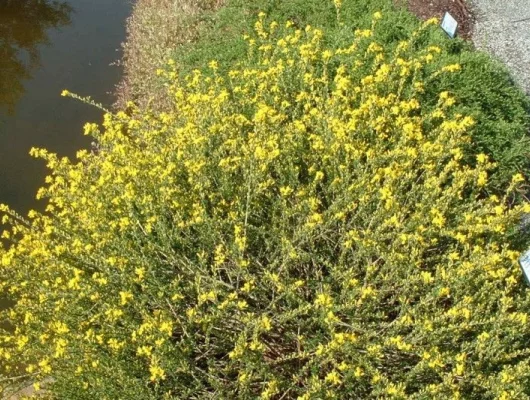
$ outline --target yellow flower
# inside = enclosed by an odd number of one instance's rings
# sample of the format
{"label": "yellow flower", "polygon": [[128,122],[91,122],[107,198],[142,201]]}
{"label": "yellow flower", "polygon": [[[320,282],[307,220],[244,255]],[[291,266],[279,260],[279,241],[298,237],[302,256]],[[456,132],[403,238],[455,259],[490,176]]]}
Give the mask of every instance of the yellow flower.
{"label": "yellow flower", "polygon": [[328,61],[333,55],[333,52],[331,50],[327,50],[322,53],[322,57],[324,61]]}
{"label": "yellow flower", "polygon": [[215,302],[217,298],[217,293],[216,295],[215,291],[208,291],[210,292],[200,294],[198,298],[199,305],[200,304],[202,304],[208,301],[213,302]]}
{"label": "yellow flower", "polygon": [[152,365],[149,367],[150,375],[150,380],[154,382],[161,380],[164,380],[166,377],[165,371],[159,366],[157,365]]}
{"label": "yellow flower", "polygon": [[322,293],[320,294],[318,294],[316,299],[315,301],[315,305],[320,306],[326,308],[328,308],[332,306],[333,302],[332,303],[332,299],[328,294]]}
{"label": "yellow flower", "polygon": [[263,316],[260,324],[261,328],[265,330],[266,331],[270,331],[272,328],[271,321],[267,316]]}
{"label": "yellow flower", "polygon": [[478,173],[477,185],[480,187],[482,187],[486,185],[488,176],[487,172],[483,171],[482,171]]}
{"label": "yellow flower", "polygon": [[439,19],[435,17],[434,17],[430,19],[429,18],[426,22],[425,20],[425,25],[435,25],[439,23]]}
{"label": "yellow flower", "polygon": [[171,336],[173,333],[173,323],[170,321],[164,321],[160,324],[159,328],[160,332],[165,333],[169,336]]}
{"label": "yellow flower", "polygon": [[286,197],[293,193],[293,189],[288,186],[285,186],[280,188],[280,194],[283,196],[281,197]]}
{"label": "yellow flower", "polygon": [[427,49],[427,51],[431,52],[438,53],[438,54],[442,52],[441,51],[440,47],[436,46],[429,46]]}
{"label": "yellow flower", "polygon": [[140,356],[150,356],[152,353],[153,347],[151,346],[139,346],[137,349],[136,354]]}
{"label": "yellow flower", "polygon": [[334,385],[340,385],[342,381],[340,376],[336,370],[333,370],[327,374],[324,381]]}
{"label": "yellow flower", "polygon": [[459,64],[450,64],[452,65],[448,65],[442,68],[442,71],[447,72],[453,72],[460,71],[461,69],[461,65]]}
{"label": "yellow flower", "polygon": [[240,373],[239,378],[238,376],[238,381],[241,383],[245,383],[250,379],[250,375],[246,373]]}
{"label": "yellow flower", "polygon": [[214,70],[214,71],[218,70],[218,62],[215,60],[211,60],[213,61],[210,61],[208,65],[210,69]]}
{"label": "yellow flower", "polygon": [[423,281],[425,284],[429,284],[433,282],[434,280],[431,273],[427,271],[422,271],[421,273],[421,277]]}
{"label": "yellow flower", "polygon": [[445,224],[445,218],[441,213],[440,211],[436,209],[432,209],[431,211],[432,217],[433,215],[432,221],[433,225],[434,225],[439,228],[442,228]]}
{"label": "yellow flower", "polygon": [[133,298],[133,294],[131,292],[125,291],[121,291],[119,292],[120,298],[120,303],[121,305],[125,305]]}
{"label": "yellow flower", "polygon": [[476,156],[477,161],[479,164],[483,164],[487,162],[488,160],[488,156],[482,153]]}
{"label": "yellow flower", "polygon": [[119,350],[125,346],[125,342],[120,342],[116,339],[114,338],[112,338],[108,340],[107,343],[108,344],[110,349],[114,351],[118,351]]}
{"label": "yellow flower", "polygon": [[38,365],[43,373],[45,374],[49,374],[52,370],[51,365],[50,367],[49,359],[45,358],[38,363]]}
{"label": "yellow flower", "polygon": [[51,327],[53,331],[54,331],[59,335],[68,333],[70,330],[66,324],[60,321],[56,321],[51,323]]}
{"label": "yellow flower", "polygon": [[512,176],[512,183],[515,183],[524,182],[525,180],[524,176],[520,173],[519,173]]}
{"label": "yellow flower", "polygon": [[138,281],[142,281],[145,277],[146,269],[142,267],[140,268],[135,268],[135,272]]}

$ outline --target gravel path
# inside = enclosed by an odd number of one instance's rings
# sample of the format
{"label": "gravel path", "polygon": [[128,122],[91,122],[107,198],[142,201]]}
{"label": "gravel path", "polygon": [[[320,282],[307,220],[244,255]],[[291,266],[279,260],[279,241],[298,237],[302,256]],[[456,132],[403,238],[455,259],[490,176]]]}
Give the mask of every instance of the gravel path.
{"label": "gravel path", "polygon": [[477,47],[490,53],[505,63],[513,74],[515,81],[519,83],[525,92],[530,95],[530,0],[472,0],[477,19],[473,39]]}

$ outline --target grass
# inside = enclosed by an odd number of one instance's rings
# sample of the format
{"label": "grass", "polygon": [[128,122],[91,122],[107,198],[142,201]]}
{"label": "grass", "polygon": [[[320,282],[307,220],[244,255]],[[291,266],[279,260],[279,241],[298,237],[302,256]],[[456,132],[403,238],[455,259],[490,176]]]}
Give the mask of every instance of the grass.
{"label": "grass", "polygon": [[165,103],[165,90],[156,78],[155,70],[167,62],[173,50],[188,43],[192,43],[198,40],[198,31],[204,14],[219,7],[223,4],[223,0],[138,0],[135,4],[132,14],[127,23],[127,41],[123,47],[124,78],[118,90],[117,108],[124,108],[126,102],[132,100],[143,106],[150,102],[161,108]]}

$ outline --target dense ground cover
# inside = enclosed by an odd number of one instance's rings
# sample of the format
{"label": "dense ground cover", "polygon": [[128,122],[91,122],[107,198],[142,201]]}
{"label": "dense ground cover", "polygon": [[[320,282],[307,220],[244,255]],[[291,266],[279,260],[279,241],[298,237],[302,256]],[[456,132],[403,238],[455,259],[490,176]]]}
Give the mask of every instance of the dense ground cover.
{"label": "dense ground cover", "polygon": [[[263,11],[278,21],[292,20],[299,28],[308,25],[326,29],[326,43],[333,48],[350,41],[355,29],[363,29],[371,25],[370,16],[377,11],[384,11],[383,29],[378,32],[378,40],[385,45],[385,51],[391,52],[401,40],[406,40],[419,25],[419,20],[403,7],[396,6],[392,0],[348,0],[342,2],[339,20],[333,2],[313,0],[294,0],[290,1],[264,0],[259,1],[235,0],[200,2],[195,0],[154,2],[141,0],[137,5],[129,30],[130,36],[125,62],[126,78],[120,100],[122,107],[128,99],[142,105],[149,104],[162,110],[165,105],[165,90],[160,80],[155,79],[154,71],[173,59],[178,63],[181,74],[204,66],[212,59],[218,60],[222,69],[226,69],[246,54],[242,35],[251,31],[258,12]],[[440,91],[449,90],[453,92],[461,112],[473,116],[477,122],[473,130],[473,146],[466,152],[472,160],[474,155],[485,152],[498,162],[498,169],[492,178],[496,189],[505,187],[511,175],[528,169],[530,160],[529,121],[528,112],[530,104],[527,98],[513,82],[506,68],[485,53],[475,51],[470,43],[459,39],[450,41],[441,30],[431,30],[420,45],[432,44],[444,49],[443,57],[437,61],[439,66],[444,63],[459,63],[462,67],[460,74],[427,83],[426,94],[432,104]]]}
{"label": "dense ground cover", "polygon": [[[530,146],[528,133],[530,128],[528,116],[529,101],[513,82],[506,68],[485,53],[475,51],[470,43],[460,40],[449,40],[441,30],[432,29],[418,46],[435,45],[444,50],[443,56],[432,65],[433,70],[444,63],[459,63],[462,67],[461,73],[428,82],[426,86],[425,103],[435,104],[439,92],[448,90],[454,93],[459,110],[466,115],[472,115],[478,123],[472,130],[473,142],[470,154],[485,152],[493,156],[494,160],[499,162],[499,173],[495,176],[496,186],[502,187],[513,173],[527,170],[529,166]],[[246,54],[242,35],[252,30],[255,17],[261,9],[278,21],[290,19],[300,27],[309,25],[326,29],[326,44],[333,48],[351,41],[355,29],[365,29],[370,26],[372,13],[383,10],[385,16],[377,35],[377,40],[384,45],[385,51],[392,52],[401,40],[407,40],[419,25],[417,18],[405,9],[396,7],[391,0],[378,0],[374,1],[356,0],[343,1],[339,19],[332,2],[313,0],[299,0],[287,1],[265,0],[259,2],[244,0],[230,0],[219,11],[206,16],[195,41],[175,48],[173,57],[184,72],[203,66],[212,58],[218,59],[222,67],[228,68]],[[360,75],[366,71],[359,70]]]}
{"label": "dense ground cover", "polygon": [[[85,131],[98,141],[97,153],[80,152],[74,163],[35,148],[31,153],[46,160],[52,172],[39,196],[50,200],[46,215],[31,213],[28,221],[2,205],[3,222],[14,226],[2,235],[14,245],[0,250],[0,287],[16,305],[0,314],[11,327],[0,332],[1,383],[54,378],[48,385],[57,399],[255,398],[470,398],[529,398],[528,311],[530,300],[516,263],[519,253],[528,243],[517,227],[522,215],[530,210],[528,203],[511,201],[524,191],[525,177],[505,161],[492,162],[496,149],[474,143],[488,126],[496,135],[502,127],[489,113],[512,119],[513,134],[524,125],[524,100],[513,86],[487,94],[483,103],[473,103],[457,84],[466,72],[480,85],[490,84],[477,72],[483,56],[469,52],[463,42],[448,42],[431,22],[421,27],[410,15],[376,2],[384,12],[372,12],[364,2],[273,2],[261,4],[269,14],[259,14],[252,4],[236,1],[205,19],[195,47],[181,46],[168,64],[160,67],[156,77],[167,92],[163,108],[127,104],[127,111],[106,115],[104,125],[88,124]],[[482,67],[486,76],[508,79],[504,71],[488,61]],[[504,101],[514,102],[505,112]]]}

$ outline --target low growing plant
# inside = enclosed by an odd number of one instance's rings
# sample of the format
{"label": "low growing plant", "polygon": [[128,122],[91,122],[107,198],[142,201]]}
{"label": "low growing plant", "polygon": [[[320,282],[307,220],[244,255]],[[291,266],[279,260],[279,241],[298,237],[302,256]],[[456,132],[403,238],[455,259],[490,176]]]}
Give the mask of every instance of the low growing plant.
{"label": "low growing plant", "polygon": [[[158,74],[166,78],[172,109],[163,113],[135,110],[106,115],[102,128],[88,123],[86,129],[100,144],[97,153],[80,152],[75,163],[36,148],[31,154],[44,158],[53,172],[38,195],[50,200],[45,214],[30,213],[28,222],[4,205],[4,220],[14,227],[2,235],[14,244],[0,251],[2,284],[14,306],[1,313],[1,321],[11,325],[0,333],[2,372],[8,382],[49,380],[47,387],[56,399],[321,399],[408,398],[523,399],[529,397],[529,297],[518,268],[517,223],[530,206],[508,202],[525,180],[514,174],[505,196],[488,195],[489,172],[495,165],[482,153],[471,164],[463,157],[475,120],[456,111],[451,93],[439,92],[435,107],[424,109],[421,97],[430,81],[461,70],[457,63],[428,72],[442,50],[434,46],[415,49],[431,20],[389,55],[375,39],[381,14],[375,13],[371,29],[358,30],[350,45],[332,51],[323,45],[323,32],[308,26],[303,30],[269,21],[261,14],[253,35],[247,37],[248,57],[224,76],[218,73],[218,63],[211,61],[208,75],[198,70],[182,78],[172,63]],[[361,67],[369,71],[360,78],[354,72]]]}
{"label": "low growing plant", "polygon": [[[443,75],[429,82],[423,94],[422,108],[436,107],[439,92],[449,91],[455,96],[458,112],[473,117],[476,123],[469,131],[474,143],[464,150],[465,156],[470,160],[482,153],[488,154],[497,165],[492,172],[490,190],[495,190],[498,194],[509,186],[511,176],[517,173],[526,173],[530,167],[530,123],[529,116],[530,104],[527,97],[514,83],[506,67],[485,53],[476,51],[471,44],[459,39],[451,39],[439,28],[426,31],[415,43],[416,49],[437,46],[443,51],[428,67],[433,71],[447,64],[460,64],[462,68],[459,74]],[[354,38],[354,31],[368,29],[371,24],[371,16],[374,12],[384,10],[384,17],[380,22],[374,38],[382,47],[387,56],[391,56],[400,42],[409,40],[422,22],[403,7],[396,6],[394,0],[345,0],[336,2],[316,0],[292,0],[288,1],[268,0],[226,0],[226,6],[205,18],[194,41],[171,49],[180,70],[188,72],[205,65],[213,58],[218,59],[220,72],[231,69],[233,64],[246,57],[246,47],[241,35],[252,31],[256,16],[260,10],[265,10],[267,14],[277,21],[291,20],[300,30],[307,25],[326,31],[325,45],[333,50],[347,46]],[[358,67],[355,79],[360,79],[370,71]]]}

